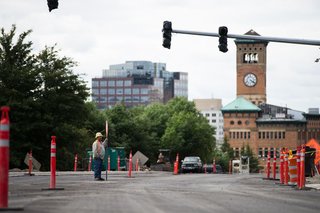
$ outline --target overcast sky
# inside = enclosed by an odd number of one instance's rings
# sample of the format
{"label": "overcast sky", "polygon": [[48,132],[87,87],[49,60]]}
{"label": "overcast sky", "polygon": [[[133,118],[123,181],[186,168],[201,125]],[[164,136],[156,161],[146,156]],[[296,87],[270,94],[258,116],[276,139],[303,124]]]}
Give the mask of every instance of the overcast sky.
{"label": "overcast sky", "polygon": [[[183,0],[59,0],[59,8],[48,13],[47,0],[0,0],[0,27],[10,30],[12,24],[16,24],[19,33],[31,29],[32,33],[28,39],[34,43],[34,51],[40,51],[46,46],[56,45],[61,51],[61,56],[67,56],[72,58],[80,64],[74,70],[76,74],[85,73],[84,78],[91,88],[91,77],[101,77],[103,69],[107,69],[109,65],[123,63],[130,60],[143,60],[166,63],[168,71],[178,71],[189,72],[189,100],[197,98],[221,98],[224,106],[236,98],[236,51],[233,39],[228,40],[229,52],[223,53],[218,51],[218,38],[177,34],[173,34],[170,51],[162,47],[162,25],[165,20],[172,21],[173,29],[212,32],[217,33],[219,26],[227,26],[230,34],[243,34],[252,29],[263,36],[320,40],[320,0],[314,0]],[[320,107],[320,63],[314,63],[315,59],[320,57],[320,49],[316,46],[301,45],[278,43],[269,43],[267,50],[267,103],[283,106],[306,112],[309,107]]]}

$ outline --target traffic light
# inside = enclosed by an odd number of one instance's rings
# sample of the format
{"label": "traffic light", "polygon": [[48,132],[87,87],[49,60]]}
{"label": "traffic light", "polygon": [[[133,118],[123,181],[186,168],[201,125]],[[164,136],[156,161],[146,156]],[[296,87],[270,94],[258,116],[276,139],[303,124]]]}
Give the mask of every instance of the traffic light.
{"label": "traffic light", "polygon": [[52,11],[50,10],[57,9],[59,4],[58,1],[59,0],[47,0],[47,3],[49,8],[49,12],[50,12]]}
{"label": "traffic light", "polygon": [[163,42],[162,46],[166,48],[170,49],[171,45],[172,27],[172,23],[168,21],[164,21],[163,26],[162,33],[163,31]]}
{"label": "traffic light", "polygon": [[220,26],[222,27],[219,27],[219,46],[218,46],[220,51],[224,53],[226,53],[228,51],[227,44],[227,38],[228,28],[224,26]]}

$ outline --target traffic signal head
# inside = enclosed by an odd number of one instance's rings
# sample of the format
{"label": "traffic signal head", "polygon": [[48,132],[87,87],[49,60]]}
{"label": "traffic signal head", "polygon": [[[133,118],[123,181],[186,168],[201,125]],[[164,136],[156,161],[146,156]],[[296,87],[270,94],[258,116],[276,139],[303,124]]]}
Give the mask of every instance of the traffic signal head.
{"label": "traffic signal head", "polygon": [[163,31],[163,42],[162,46],[166,48],[170,49],[171,45],[172,28],[172,23],[168,21],[164,21],[163,26],[162,33]]}
{"label": "traffic signal head", "polygon": [[49,12],[50,12],[52,11],[50,10],[57,9],[59,4],[58,1],[59,0],[47,0],[47,3],[49,8]]}
{"label": "traffic signal head", "polygon": [[219,27],[219,46],[218,46],[220,51],[225,53],[226,52],[228,51],[227,44],[227,40],[228,28],[224,26],[220,26],[222,27]]}

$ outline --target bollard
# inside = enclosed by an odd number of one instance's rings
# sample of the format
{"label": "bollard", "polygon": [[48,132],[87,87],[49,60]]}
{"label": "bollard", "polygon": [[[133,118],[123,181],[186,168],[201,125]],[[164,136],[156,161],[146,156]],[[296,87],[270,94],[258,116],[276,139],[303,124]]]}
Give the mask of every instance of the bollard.
{"label": "bollard", "polygon": [[131,178],[132,166],[132,150],[130,151],[129,160],[129,166],[128,177]]}
{"label": "bollard", "polygon": [[303,145],[300,153],[300,184],[299,189],[303,189],[305,186],[305,148]]}
{"label": "bollard", "polygon": [[284,155],[284,184],[287,185],[288,185],[288,155],[287,148]]}
{"label": "bollard", "polygon": [[10,130],[9,114],[8,116],[9,111],[9,107],[1,107],[1,111],[0,134],[0,196],[0,208],[7,208],[8,206],[8,183],[9,177],[8,179],[9,171],[9,141],[10,133],[9,128]]}
{"label": "bollard", "polygon": [[9,114],[10,108],[7,106],[2,106],[1,109],[0,131],[0,211],[20,211],[24,210],[24,208],[18,207],[8,207],[8,192],[9,170],[9,149],[10,129],[10,125]]}
{"label": "bollard", "polygon": [[28,174],[26,175],[33,176],[35,175],[33,173],[32,175],[33,165],[32,161],[33,161],[32,151],[31,149],[28,155],[29,156],[28,161]]}
{"label": "bollard", "polygon": [[91,153],[89,157],[88,171],[91,171],[92,158]]}
{"label": "bollard", "polygon": [[276,158],[277,160],[276,153],[276,148],[274,148],[273,161],[273,180],[276,180]]}
{"label": "bollard", "polygon": [[50,188],[53,189],[56,187],[56,143],[55,139],[56,141],[56,136],[51,136],[51,146],[50,169],[51,173],[50,180]]}
{"label": "bollard", "polygon": [[108,156],[108,168],[107,168],[109,172],[110,170],[110,164],[111,164],[110,160],[110,156]]}
{"label": "bollard", "polygon": [[296,154],[297,160],[297,186],[299,189],[300,183],[300,174],[301,176],[300,168],[301,164],[300,163],[300,156],[301,146],[299,146],[298,145]]}
{"label": "bollard", "polygon": [[50,183],[49,188],[44,188],[41,190],[64,190],[64,188],[56,188],[56,136],[51,136],[51,143],[50,160]]}
{"label": "bollard", "polygon": [[79,155],[75,154],[74,165],[74,171],[77,171],[77,168],[78,156]]}
{"label": "bollard", "polygon": [[280,183],[283,184],[284,184],[284,175],[283,177],[284,171],[284,155],[283,150],[281,150],[280,155]]}
{"label": "bollard", "polygon": [[267,162],[267,179],[270,179],[270,149],[268,149]]}
{"label": "bollard", "polygon": [[179,164],[179,153],[177,153],[176,160],[174,164],[174,169],[173,174],[176,175],[178,174]]}
{"label": "bollard", "polygon": [[120,156],[118,154],[117,163],[117,171],[120,171]]}
{"label": "bollard", "polygon": [[135,169],[135,171],[138,171],[139,161],[138,157],[136,160]]}

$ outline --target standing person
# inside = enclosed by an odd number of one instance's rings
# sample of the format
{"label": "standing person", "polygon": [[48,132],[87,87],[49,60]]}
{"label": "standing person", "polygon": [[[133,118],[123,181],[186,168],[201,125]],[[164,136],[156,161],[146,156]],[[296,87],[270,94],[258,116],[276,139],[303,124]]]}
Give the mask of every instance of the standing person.
{"label": "standing person", "polygon": [[102,139],[103,135],[99,132],[96,133],[94,144],[93,142],[92,147],[93,156],[94,174],[94,180],[98,181],[102,181],[105,179],[101,178],[101,174],[103,161],[105,154],[105,148],[107,145],[107,137],[102,143]]}

